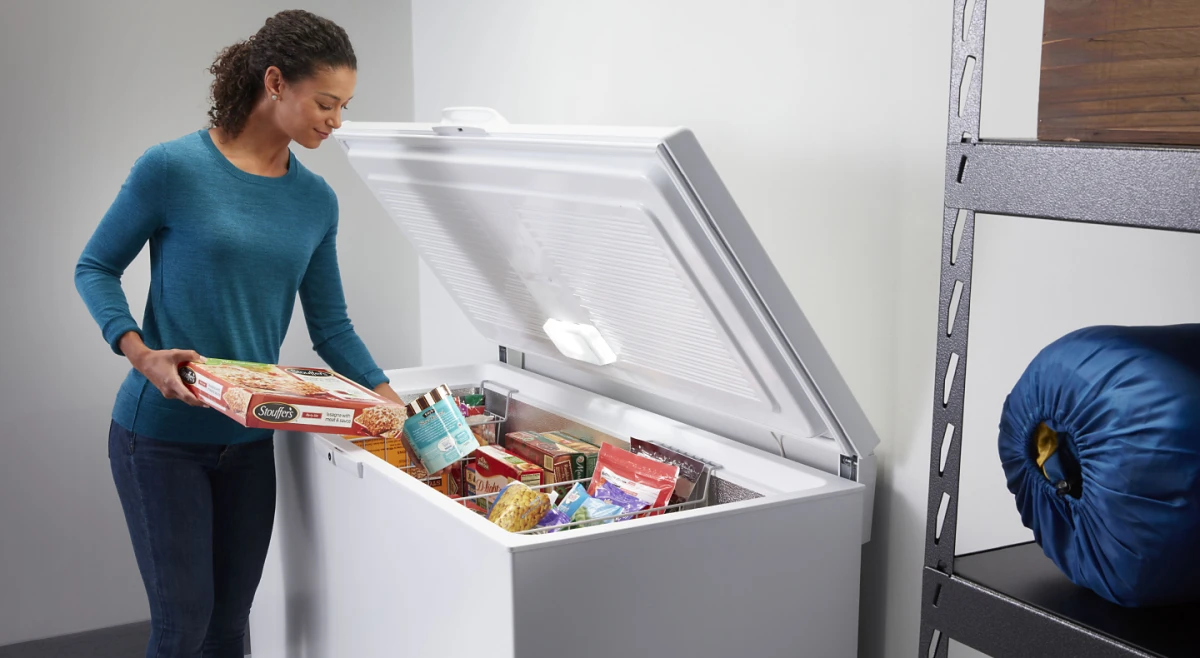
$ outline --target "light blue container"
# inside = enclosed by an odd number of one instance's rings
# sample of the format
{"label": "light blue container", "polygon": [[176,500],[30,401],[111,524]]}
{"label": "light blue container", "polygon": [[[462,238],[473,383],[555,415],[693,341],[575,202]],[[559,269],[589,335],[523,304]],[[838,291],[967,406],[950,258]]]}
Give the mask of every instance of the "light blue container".
{"label": "light blue container", "polygon": [[472,453],[479,448],[479,443],[469,428],[448,387],[443,385],[407,404],[408,417],[403,425],[407,443],[425,470],[431,474],[439,472]]}

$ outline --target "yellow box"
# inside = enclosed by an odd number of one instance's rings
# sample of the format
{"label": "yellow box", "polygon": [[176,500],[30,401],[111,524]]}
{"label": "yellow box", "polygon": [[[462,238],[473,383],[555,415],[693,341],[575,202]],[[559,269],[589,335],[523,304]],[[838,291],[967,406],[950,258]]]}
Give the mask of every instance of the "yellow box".
{"label": "yellow box", "polygon": [[[345,438],[390,464],[398,468],[404,468],[408,474],[419,480],[424,480],[430,476],[419,464],[414,463],[412,468],[407,468],[410,464],[402,440],[398,438],[387,439],[383,438],[372,438],[350,437]],[[427,480],[426,484],[445,495],[450,495],[448,470]]]}
{"label": "yellow box", "polygon": [[399,438],[388,439],[384,438],[372,438],[350,437],[343,437],[397,468],[403,468],[408,465],[407,456],[403,443]]}

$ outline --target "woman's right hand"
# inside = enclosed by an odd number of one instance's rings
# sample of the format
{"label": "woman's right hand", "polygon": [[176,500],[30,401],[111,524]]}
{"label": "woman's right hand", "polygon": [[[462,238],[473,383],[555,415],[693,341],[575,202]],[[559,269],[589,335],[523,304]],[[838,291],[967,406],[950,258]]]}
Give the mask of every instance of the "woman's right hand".
{"label": "woman's right hand", "polygon": [[154,385],[166,399],[176,399],[195,407],[204,407],[208,406],[194,395],[183,382],[179,374],[179,364],[186,362],[204,363],[204,357],[191,350],[154,350],[146,347],[138,334],[130,331],[120,340],[120,348],[132,365]]}

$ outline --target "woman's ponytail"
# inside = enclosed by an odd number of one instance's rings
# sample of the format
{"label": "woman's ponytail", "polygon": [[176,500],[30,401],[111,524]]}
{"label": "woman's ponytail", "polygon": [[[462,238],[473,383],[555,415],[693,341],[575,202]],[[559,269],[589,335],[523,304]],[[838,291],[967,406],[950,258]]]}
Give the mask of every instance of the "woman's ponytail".
{"label": "woman's ponytail", "polygon": [[226,48],[218,56],[208,70],[214,77],[211,88],[212,104],[208,113],[212,126],[220,129],[231,137],[235,137],[242,131],[250,114],[262,91],[263,79],[251,69],[251,41],[242,41]]}

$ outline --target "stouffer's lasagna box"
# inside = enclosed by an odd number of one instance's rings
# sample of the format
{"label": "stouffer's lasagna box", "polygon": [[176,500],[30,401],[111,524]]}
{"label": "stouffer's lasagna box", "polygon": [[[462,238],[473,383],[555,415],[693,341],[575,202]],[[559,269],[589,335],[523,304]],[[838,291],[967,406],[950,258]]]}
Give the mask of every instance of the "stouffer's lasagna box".
{"label": "stouffer's lasagna box", "polygon": [[291,367],[216,359],[210,359],[203,363],[185,363],[180,366],[181,377],[190,390],[204,402],[247,427],[302,431],[357,436],[394,438],[400,435],[405,417],[404,408],[327,369]]}

